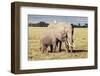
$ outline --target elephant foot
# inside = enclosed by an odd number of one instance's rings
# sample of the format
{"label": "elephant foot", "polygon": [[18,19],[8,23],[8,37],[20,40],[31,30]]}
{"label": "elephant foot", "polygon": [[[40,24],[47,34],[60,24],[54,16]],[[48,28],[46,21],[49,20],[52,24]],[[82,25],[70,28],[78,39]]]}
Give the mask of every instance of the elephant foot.
{"label": "elephant foot", "polygon": [[53,50],[48,50],[49,53],[53,53]]}
{"label": "elephant foot", "polygon": [[73,53],[73,51],[72,50],[68,50],[68,53]]}
{"label": "elephant foot", "polygon": [[62,50],[59,50],[59,52],[62,52]]}
{"label": "elephant foot", "polygon": [[49,53],[52,53],[54,51],[49,51]]}

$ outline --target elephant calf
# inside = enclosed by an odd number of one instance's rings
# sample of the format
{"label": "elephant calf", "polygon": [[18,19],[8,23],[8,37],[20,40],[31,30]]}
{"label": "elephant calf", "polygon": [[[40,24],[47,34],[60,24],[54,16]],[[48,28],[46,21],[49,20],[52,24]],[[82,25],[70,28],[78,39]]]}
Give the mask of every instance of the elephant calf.
{"label": "elephant calf", "polygon": [[40,49],[44,54],[44,52],[48,52],[47,48],[48,48],[49,45],[52,53],[53,50],[53,53],[56,49],[56,40],[57,42],[56,38],[52,37],[48,35],[45,36],[40,39],[40,43],[41,45]]}

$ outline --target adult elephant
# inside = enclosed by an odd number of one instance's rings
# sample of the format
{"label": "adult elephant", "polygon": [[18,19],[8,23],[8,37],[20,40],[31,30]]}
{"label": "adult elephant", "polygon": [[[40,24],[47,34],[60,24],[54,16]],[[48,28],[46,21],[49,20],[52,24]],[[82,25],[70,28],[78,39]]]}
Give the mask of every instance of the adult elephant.
{"label": "adult elephant", "polygon": [[[49,24],[48,28],[49,30],[53,29],[51,30],[55,30],[57,31],[52,33],[55,33],[56,38],[58,39],[57,46],[59,45],[59,51],[61,51],[62,41],[63,37],[61,36],[63,36],[61,32],[64,32],[66,34],[66,38],[65,39],[67,40],[64,41],[65,45],[68,50],[68,52],[72,52],[73,50],[73,37],[74,29],[73,25],[69,24],[71,23],[64,22],[61,22],[57,23],[53,23]],[[69,49],[70,49],[70,50],[69,51]]]}

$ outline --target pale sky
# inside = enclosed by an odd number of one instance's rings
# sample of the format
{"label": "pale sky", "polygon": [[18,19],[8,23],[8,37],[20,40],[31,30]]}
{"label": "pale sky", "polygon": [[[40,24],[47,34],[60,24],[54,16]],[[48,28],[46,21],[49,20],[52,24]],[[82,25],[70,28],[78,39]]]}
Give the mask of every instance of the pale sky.
{"label": "pale sky", "polygon": [[45,15],[28,15],[28,23],[39,23],[41,21],[48,23],[53,22],[55,19],[57,23],[58,22],[69,22],[75,24],[79,24],[79,22],[82,26],[83,25],[86,23],[88,24],[88,17],[84,17],[72,16],[59,16]]}

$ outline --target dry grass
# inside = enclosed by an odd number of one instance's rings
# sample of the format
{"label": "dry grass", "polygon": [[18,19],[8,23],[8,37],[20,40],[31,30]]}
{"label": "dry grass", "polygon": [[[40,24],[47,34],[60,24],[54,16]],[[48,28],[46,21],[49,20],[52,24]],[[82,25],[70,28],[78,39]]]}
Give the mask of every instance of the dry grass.
{"label": "dry grass", "polygon": [[[29,45],[28,50],[28,59],[31,60],[44,60],[59,59],[70,59],[83,58],[87,58],[87,54],[88,44],[87,46],[88,42],[87,43],[88,37],[87,39],[88,36],[87,35],[88,33],[87,28],[75,28],[74,31],[74,42],[75,46],[74,49],[74,53],[66,53],[65,51],[53,53],[48,53],[50,54],[45,53],[41,53],[39,47],[40,49],[40,41],[39,43],[40,39],[40,38],[43,32],[47,31],[47,27],[29,27],[29,37],[28,35],[29,38],[28,47]],[[66,49],[65,48],[63,43],[62,49]]]}

